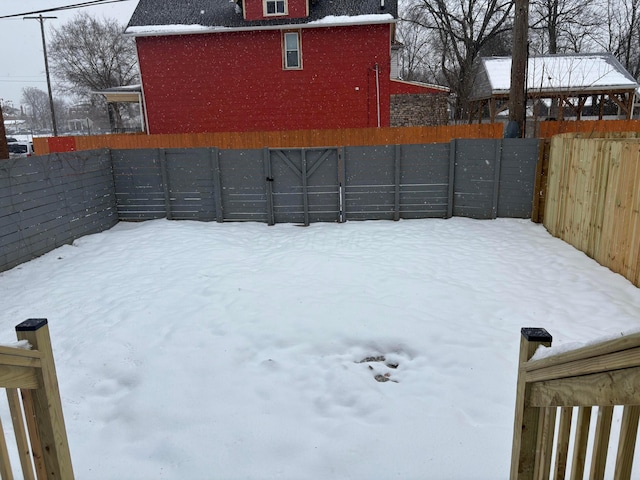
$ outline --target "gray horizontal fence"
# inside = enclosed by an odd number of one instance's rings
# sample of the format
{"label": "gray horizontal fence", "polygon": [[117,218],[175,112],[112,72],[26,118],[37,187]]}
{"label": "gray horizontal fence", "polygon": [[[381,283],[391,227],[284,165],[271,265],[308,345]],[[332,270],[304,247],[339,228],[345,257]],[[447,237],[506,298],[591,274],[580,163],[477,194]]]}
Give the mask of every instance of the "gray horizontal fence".
{"label": "gray horizontal fence", "polygon": [[462,216],[481,219],[504,217],[530,218],[539,140],[533,139],[455,140],[447,144],[400,145],[295,149],[221,150],[215,148],[151,150],[112,150],[113,167],[119,219],[140,220],[157,218],[288,223],[383,219],[389,220]]}
{"label": "gray horizontal fence", "polygon": [[530,217],[538,152],[538,140],[505,139],[501,140],[455,140],[448,144],[405,145],[295,149],[221,150],[215,148],[93,151],[56,154],[0,162],[0,271],[8,269],[85,235],[108,229],[120,220],[143,220],[161,218],[212,221],[256,221],[270,224],[281,223],[343,222],[349,220],[437,218],[464,216],[475,218]]}
{"label": "gray horizontal fence", "polygon": [[0,161],[0,271],[11,268],[85,235],[100,232],[112,227],[118,221],[114,188],[109,150],[88,152],[73,152]]}

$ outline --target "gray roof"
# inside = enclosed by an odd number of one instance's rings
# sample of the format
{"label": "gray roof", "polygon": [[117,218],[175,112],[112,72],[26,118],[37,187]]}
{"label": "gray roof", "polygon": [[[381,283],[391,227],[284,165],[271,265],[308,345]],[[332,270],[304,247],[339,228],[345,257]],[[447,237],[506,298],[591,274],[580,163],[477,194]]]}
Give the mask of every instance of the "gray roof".
{"label": "gray roof", "polygon": [[[309,17],[292,19],[286,18],[275,18],[267,20],[253,21],[245,21],[234,0],[140,0],[128,24],[127,29],[131,27],[180,25],[190,25],[215,28],[228,28],[267,27],[283,25],[301,25],[331,16],[356,16],[378,14],[390,14],[395,20],[398,16],[397,0],[309,0]],[[132,29],[127,32],[132,33],[136,29]]]}

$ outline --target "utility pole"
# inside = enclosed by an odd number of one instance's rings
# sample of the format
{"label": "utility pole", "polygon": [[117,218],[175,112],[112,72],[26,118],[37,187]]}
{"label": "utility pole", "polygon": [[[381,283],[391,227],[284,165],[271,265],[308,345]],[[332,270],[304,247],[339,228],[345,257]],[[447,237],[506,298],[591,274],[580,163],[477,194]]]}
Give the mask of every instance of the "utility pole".
{"label": "utility pole", "polygon": [[58,17],[43,17],[41,14],[37,17],[23,17],[23,19],[29,19],[38,20],[40,23],[44,57],[46,78],[47,82],[48,91],[50,108],[52,124],[53,134],[55,136],[57,136],[57,126],[55,116],[54,105],[51,85],[48,62],[48,58],[47,54],[45,37],[44,24],[44,20],[55,19]]}
{"label": "utility pole", "polygon": [[[508,130],[505,136],[514,137],[523,137],[525,132],[526,110],[526,80],[528,57],[528,26],[529,0],[515,0],[515,14],[513,36],[512,56],[510,92],[509,97],[509,123]],[[517,125],[517,133],[515,130]]]}

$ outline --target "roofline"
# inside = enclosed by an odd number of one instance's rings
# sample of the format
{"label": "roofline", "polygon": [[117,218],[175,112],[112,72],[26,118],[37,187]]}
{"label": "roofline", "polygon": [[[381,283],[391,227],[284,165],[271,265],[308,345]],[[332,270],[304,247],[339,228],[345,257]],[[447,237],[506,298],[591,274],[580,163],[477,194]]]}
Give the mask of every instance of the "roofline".
{"label": "roofline", "polygon": [[433,89],[442,91],[444,93],[450,93],[451,89],[448,87],[434,84],[430,84],[421,82],[414,81],[410,81],[394,78],[392,78],[391,81],[420,87]]}
{"label": "roofline", "polygon": [[[293,24],[264,25],[241,27],[229,27],[217,26],[207,27],[195,24],[189,25],[152,25],[127,27],[123,33],[124,36],[136,37],[169,36],[188,35],[218,33],[273,30],[303,29],[354,26],[388,24],[395,24],[400,20],[396,18],[384,18],[379,21],[373,21],[369,18],[364,22],[322,22],[314,21],[307,23]],[[127,32],[131,27],[135,29],[173,27],[171,26],[193,27],[193,30],[169,31]]]}
{"label": "roofline", "polygon": [[[561,96],[571,97],[590,96],[597,94],[606,94],[612,92],[617,92],[630,93],[636,91],[636,87],[629,85],[623,86],[616,86],[592,88],[588,88],[576,90],[575,88],[571,89],[527,89],[527,98],[551,98]],[[495,91],[489,96],[475,97],[471,97],[469,101],[476,101],[489,100],[493,98],[509,98],[509,90],[500,89]]]}

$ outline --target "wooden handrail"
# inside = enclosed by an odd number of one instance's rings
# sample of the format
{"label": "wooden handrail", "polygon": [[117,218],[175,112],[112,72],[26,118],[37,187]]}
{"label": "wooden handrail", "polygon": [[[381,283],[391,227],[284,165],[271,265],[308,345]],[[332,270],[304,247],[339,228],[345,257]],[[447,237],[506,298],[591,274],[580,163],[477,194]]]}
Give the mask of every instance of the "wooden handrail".
{"label": "wooden handrail", "polygon": [[[551,346],[551,336],[543,329],[522,329],[518,374],[511,470],[511,480],[550,479],[552,460],[551,455],[555,445],[556,458],[553,465],[554,479],[564,479],[568,464],[573,408],[578,406],[578,415],[574,435],[571,478],[583,478],[587,453],[592,407],[597,407],[598,414],[591,456],[590,479],[603,479],[609,446],[614,405],[624,406],[621,425],[614,476],[615,480],[626,480],[630,478],[640,415],[640,333],[628,335],[536,360],[530,360],[539,345]],[[557,411],[560,415],[557,429],[558,439],[554,439]]]}
{"label": "wooden handrail", "polygon": [[[16,347],[0,346],[0,387],[5,388],[9,405],[24,480],[47,479],[70,480],[74,478],[55,367],[48,329],[47,319],[30,319],[16,326],[17,338],[27,342],[34,350]],[[0,475],[3,480],[13,478],[6,444],[0,441]],[[4,441],[4,434],[0,431],[0,435]]]}
{"label": "wooden handrail", "polygon": [[548,367],[591,358],[640,347],[640,332],[589,345],[536,360],[529,360],[523,367],[525,371],[532,371]]}

